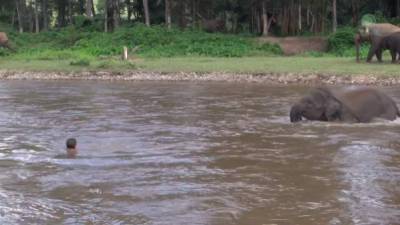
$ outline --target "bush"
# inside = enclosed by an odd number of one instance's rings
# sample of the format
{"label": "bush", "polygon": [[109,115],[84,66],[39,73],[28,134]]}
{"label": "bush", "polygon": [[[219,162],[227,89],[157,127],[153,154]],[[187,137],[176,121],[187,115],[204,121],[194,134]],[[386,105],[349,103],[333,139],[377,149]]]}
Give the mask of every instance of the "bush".
{"label": "bush", "polygon": [[349,56],[348,53],[351,48],[353,53],[352,56],[355,55],[354,44],[354,36],[356,32],[355,28],[349,27],[345,27],[337,30],[337,32],[330,35],[328,39],[328,51],[333,54],[337,56]]}
{"label": "bush", "polygon": [[259,47],[258,46],[258,50],[264,51],[265,52],[269,52],[276,55],[282,55],[283,53],[283,49],[282,51],[281,47],[277,44],[266,43],[264,44]]}
{"label": "bush", "polygon": [[70,62],[70,65],[75,66],[88,66],[90,65],[90,61],[87,59],[76,59],[78,60],[74,60]]}
{"label": "bush", "polygon": [[76,26],[72,26],[57,30],[50,31],[37,34],[28,33],[20,34],[13,32],[10,33],[10,38],[19,51],[14,57],[28,59],[44,59],[49,60],[72,59],[82,57],[95,58],[93,57],[120,55],[124,45],[130,49],[139,48],[135,53],[147,57],[199,56],[224,57],[238,57],[256,55],[271,55],[282,54],[282,50],[276,45],[265,44],[260,46],[251,39],[235,35],[217,34],[211,34],[196,30],[190,30],[184,31],[177,29],[170,29],[160,26],[147,27],[142,24],[136,24],[131,27],[122,27],[118,29],[113,33],[107,33],[95,31],[86,28],[92,26],[90,21],[84,19],[76,16],[75,20]]}

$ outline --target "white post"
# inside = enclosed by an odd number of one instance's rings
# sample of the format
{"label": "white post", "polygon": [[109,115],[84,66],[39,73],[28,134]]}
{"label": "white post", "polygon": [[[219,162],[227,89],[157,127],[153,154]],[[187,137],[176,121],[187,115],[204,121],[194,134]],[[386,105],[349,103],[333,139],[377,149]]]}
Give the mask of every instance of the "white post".
{"label": "white post", "polygon": [[122,59],[124,60],[128,60],[128,49],[125,45],[123,48],[123,52]]}

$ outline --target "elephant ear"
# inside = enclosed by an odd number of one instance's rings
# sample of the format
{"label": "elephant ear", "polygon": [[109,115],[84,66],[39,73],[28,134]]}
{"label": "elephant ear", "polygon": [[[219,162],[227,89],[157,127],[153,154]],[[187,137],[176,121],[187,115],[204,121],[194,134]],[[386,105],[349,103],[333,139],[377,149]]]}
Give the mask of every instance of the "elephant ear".
{"label": "elephant ear", "polygon": [[324,104],[323,106],[324,110],[323,117],[324,115],[324,120],[329,121],[341,120],[342,118],[342,103],[333,95],[331,91],[327,88],[321,87],[323,88],[317,88],[318,92],[323,96],[324,100]]}
{"label": "elephant ear", "polygon": [[326,103],[325,113],[324,114],[328,122],[329,121],[342,120],[342,105],[337,99],[332,96],[331,96],[329,100]]}

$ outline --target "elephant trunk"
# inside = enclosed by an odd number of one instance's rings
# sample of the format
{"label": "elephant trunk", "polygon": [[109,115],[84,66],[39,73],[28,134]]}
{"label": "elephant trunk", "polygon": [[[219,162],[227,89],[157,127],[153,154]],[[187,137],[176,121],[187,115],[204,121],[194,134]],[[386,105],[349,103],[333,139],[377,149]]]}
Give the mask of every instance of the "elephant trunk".
{"label": "elephant trunk", "polygon": [[301,105],[300,107],[297,103],[296,105],[292,106],[290,113],[290,120],[292,123],[297,122],[302,120],[302,110]]}

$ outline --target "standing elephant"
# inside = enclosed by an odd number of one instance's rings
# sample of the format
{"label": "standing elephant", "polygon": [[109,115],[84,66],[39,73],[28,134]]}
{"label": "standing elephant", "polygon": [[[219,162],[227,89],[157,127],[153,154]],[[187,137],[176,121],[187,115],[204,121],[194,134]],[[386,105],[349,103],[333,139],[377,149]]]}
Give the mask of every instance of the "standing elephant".
{"label": "standing elephant", "polygon": [[340,121],[364,123],[370,121],[375,118],[380,118],[390,120],[394,120],[400,115],[399,110],[394,101],[385,94],[377,90],[370,88],[360,88],[344,91],[334,90],[326,88],[317,88],[298,102],[292,106],[290,113],[290,118],[291,122],[296,122],[301,121],[303,117],[308,120],[327,121]]}
{"label": "standing elephant", "polygon": [[400,32],[400,27],[387,23],[383,23],[379,24],[370,24],[363,26],[355,36],[354,41],[355,41],[357,62],[359,62],[360,58],[360,46],[362,42],[370,42],[371,46],[368,53],[367,62],[371,61],[374,55],[376,55],[379,61],[382,61],[379,54],[377,54],[378,52],[380,42],[382,38],[386,36],[396,32]]}
{"label": "standing elephant", "polygon": [[377,58],[382,58],[382,52],[385,50],[389,50],[392,58],[392,63],[395,63],[397,59],[397,55],[400,54],[400,32],[396,32],[385,37],[383,37],[380,43],[379,47],[377,51]]}
{"label": "standing elephant", "polygon": [[6,34],[7,33],[1,32],[0,33],[0,47],[2,47],[10,49],[12,51],[16,51],[10,46],[8,38]]}

